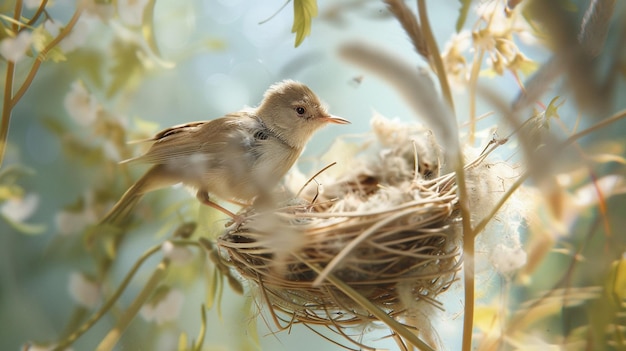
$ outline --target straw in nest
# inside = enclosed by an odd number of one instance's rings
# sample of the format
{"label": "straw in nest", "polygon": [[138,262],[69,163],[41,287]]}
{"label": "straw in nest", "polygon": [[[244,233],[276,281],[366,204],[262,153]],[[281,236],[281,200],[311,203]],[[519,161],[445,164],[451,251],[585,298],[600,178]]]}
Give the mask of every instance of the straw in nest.
{"label": "straw in nest", "polygon": [[243,278],[254,283],[259,289],[259,297],[268,307],[279,328],[286,328],[293,323],[326,326],[361,346],[345,329],[378,320],[371,312],[339,289],[329,278],[339,279],[388,315],[410,325],[407,317],[418,303],[437,304],[436,297],[450,286],[459,267],[458,212],[455,178],[452,173],[439,176],[438,149],[429,131],[419,127],[408,127],[376,116],[372,122],[376,141],[361,150],[345,167],[333,172],[324,172],[315,179],[324,186],[310,186],[288,204],[274,211],[260,213],[251,208],[244,211],[246,222],[218,238],[218,245]]}

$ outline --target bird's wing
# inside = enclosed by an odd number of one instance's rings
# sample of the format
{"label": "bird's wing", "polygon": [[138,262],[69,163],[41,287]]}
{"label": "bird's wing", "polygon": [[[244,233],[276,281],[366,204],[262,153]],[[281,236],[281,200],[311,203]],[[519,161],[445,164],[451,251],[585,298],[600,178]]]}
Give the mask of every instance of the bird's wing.
{"label": "bird's wing", "polygon": [[194,128],[211,121],[197,121],[195,122],[191,122],[174,126],[167,128],[148,138],[128,141],[127,144],[134,144],[153,143],[170,135],[181,132],[188,131]]}
{"label": "bird's wing", "polygon": [[154,142],[149,150],[143,155],[124,161],[131,163],[143,163],[158,164],[171,163],[179,161],[184,161],[195,155],[201,155],[214,154],[227,145],[232,144],[234,140],[233,129],[233,124],[241,123],[242,116],[239,114],[230,114],[216,120],[193,122],[168,128],[161,131],[146,141]]}
{"label": "bird's wing", "polygon": [[165,129],[159,132],[149,139],[149,141],[159,142],[163,142],[163,141],[176,135],[182,133],[192,133],[197,130],[202,126],[210,123],[213,121],[195,121],[197,122],[192,122],[184,124],[173,126]]}

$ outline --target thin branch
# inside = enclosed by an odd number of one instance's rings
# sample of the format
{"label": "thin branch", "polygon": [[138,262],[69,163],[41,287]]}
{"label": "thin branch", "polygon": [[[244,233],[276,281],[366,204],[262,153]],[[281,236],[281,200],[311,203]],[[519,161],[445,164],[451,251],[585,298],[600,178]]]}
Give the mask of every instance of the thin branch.
{"label": "thin branch", "polygon": [[[463,238],[464,288],[465,308],[463,330],[463,351],[470,351],[472,339],[474,307],[474,289],[475,285],[474,276],[474,256],[475,246],[474,242],[477,231],[472,230],[468,199],[469,200],[465,179],[463,154],[458,144],[458,149],[454,150],[456,155],[455,164],[455,169],[459,194],[459,203],[462,216]],[[434,64],[440,85],[441,91],[451,110],[454,117],[454,104],[446,73],[439,51],[436,41],[430,27],[425,0],[417,0],[418,11],[423,33],[430,52],[432,61]]]}
{"label": "thin branch", "polygon": [[319,171],[311,177],[309,179],[300,189],[296,195],[295,197],[298,198],[303,190],[317,177],[331,167],[335,165],[336,165],[337,162],[332,162],[332,163],[326,166]]}
{"label": "thin branch", "polygon": [[163,259],[159,264],[138,295],[121,317],[118,323],[105,337],[100,343],[96,349],[98,351],[108,351],[112,350],[119,340],[121,336],[132,320],[138,313],[142,306],[144,305],[166,275],[169,264],[169,260]]}
{"label": "thin branch", "polygon": [[421,27],[425,42],[427,45],[427,51],[429,52],[431,60],[434,64],[440,85],[441,91],[452,112],[455,112],[454,104],[447,78],[445,70],[437,44],[431,29],[428,17],[425,0],[418,0],[418,10]]}
{"label": "thin branch", "polygon": [[[8,131],[12,109],[12,98],[13,86],[15,71],[15,63],[12,61],[8,61],[7,65],[3,101],[2,115],[0,123],[0,166],[2,165],[7,142]],[[12,25],[12,29],[14,33],[17,33],[20,27],[19,20],[21,16],[22,8],[22,0],[17,0],[15,6]]]}
{"label": "thin branch", "polygon": [[[556,148],[555,152],[561,151],[566,147],[585,136],[600,129],[604,128],[622,119],[626,118],[626,110],[622,110],[594,125],[578,133],[574,134],[569,137],[559,145]],[[481,232],[504,204],[514,191],[516,191],[531,174],[531,172],[527,171],[520,176],[517,180],[500,199],[491,211],[478,223],[474,229],[477,232]]]}
{"label": "thin branch", "polygon": [[81,326],[76,331],[60,342],[54,350],[55,351],[59,351],[64,350],[82,335],[86,332],[110,310],[122,294],[134,276],[145,261],[155,253],[161,250],[161,245],[156,245],[147,251],[140,257],[127,274],[117,289],[108,301],[95,313]]}
{"label": "thin branch", "polygon": [[37,10],[31,19],[28,21],[26,25],[28,26],[32,26],[33,24],[37,22],[37,21],[41,15],[45,10],[46,5],[47,7],[48,0],[42,0]]}
{"label": "thin branch", "polygon": [[20,24],[18,24],[21,17],[23,1],[21,0],[17,0],[15,6],[13,20],[14,18],[15,22],[13,22],[12,27],[13,32],[17,34],[18,30],[19,30]]}
{"label": "thin branch", "polygon": [[12,108],[16,105],[18,101],[22,98],[24,94],[30,86],[41,64],[46,58],[47,53],[51,50],[65,38],[69,34],[80,17],[82,10],[78,8],[68,23],[60,32],[57,37],[52,40],[39,54],[34,62],[28,75],[22,85],[13,98],[10,103]]}
{"label": "thin branch", "polygon": [[7,64],[6,73],[2,113],[2,118],[0,122],[0,166],[2,165],[5,151],[6,147],[10,118],[12,109],[11,102],[11,95],[13,88],[13,83],[15,68],[14,62],[10,61]]}
{"label": "thin branch", "polygon": [[287,0],[278,10],[269,17],[266,19],[259,22],[258,24],[261,25],[271,20],[272,19],[286,7],[291,1],[292,0]]}
{"label": "thin branch", "polygon": [[[0,166],[2,165],[6,148],[8,132],[12,111],[15,106],[23,96],[32,83],[38,70],[45,59],[47,53],[51,50],[62,40],[69,34],[78,20],[82,11],[80,9],[75,12],[73,16],[66,26],[60,31],[59,35],[50,42],[39,54],[35,60],[28,75],[16,93],[12,95],[13,89],[15,66],[15,62],[8,62],[5,81],[5,90],[3,99],[2,118],[0,122]],[[16,4],[16,10],[14,17],[20,18],[21,14],[21,0],[18,0]],[[18,30],[19,24],[13,23],[14,32]]]}

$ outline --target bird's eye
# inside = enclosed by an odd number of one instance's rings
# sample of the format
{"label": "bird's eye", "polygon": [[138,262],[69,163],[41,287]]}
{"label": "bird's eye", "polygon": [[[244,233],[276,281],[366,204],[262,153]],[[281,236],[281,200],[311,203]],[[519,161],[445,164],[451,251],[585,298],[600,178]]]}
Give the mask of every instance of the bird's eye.
{"label": "bird's eye", "polygon": [[303,115],[306,111],[307,110],[303,107],[296,107],[295,111],[296,109],[296,111],[299,115]]}

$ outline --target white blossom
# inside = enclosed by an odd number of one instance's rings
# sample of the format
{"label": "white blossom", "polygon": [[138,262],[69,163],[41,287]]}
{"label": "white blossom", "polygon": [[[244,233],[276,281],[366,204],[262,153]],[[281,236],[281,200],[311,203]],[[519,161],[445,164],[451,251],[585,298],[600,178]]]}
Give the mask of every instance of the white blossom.
{"label": "white blossom", "polygon": [[60,210],[55,216],[55,222],[58,232],[62,235],[71,235],[80,233],[88,226],[94,223],[98,220],[98,216],[93,206],[94,196],[92,192],[88,192],[83,196],[84,206],[79,210]]}
{"label": "white blossom", "polygon": [[518,242],[517,245],[509,246],[502,244],[498,244],[493,251],[490,258],[493,265],[496,270],[501,273],[508,273],[523,267],[527,261],[527,254]]}
{"label": "white blossom", "polygon": [[88,308],[94,308],[101,300],[101,293],[100,286],[94,282],[86,278],[84,274],[75,272],[70,275],[69,284],[69,292],[73,299],[79,304]]}
{"label": "white blossom", "polygon": [[190,262],[193,256],[191,251],[187,248],[182,246],[175,245],[170,241],[165,241],[161,247],[164,257],[168,258],[174,263],[181,264],[185,264]]}
{"label": "white blossom", "polygon": [[113,17],[114,13],[114,6],[110,3],[97,0],[78,0],[76,7],[81,9],[85,12],[83,13],[98,18],[103,21],[107,21]]}
{"label": "white blossom", "polygon": [[92,124],[96,120],[100,107],[100,106],[96,98],[88,92],[83,83],[79,79],[71,84],[71,88],[65,97],[64,102],[64,106],[70,116],[80,125],[85,126]]}
{"label": "white blossom", "polygon": [[10,37],[3,39],[0,43],[0,55],[12,62],[17,62],[21,60],[25,55],[32,42],[32,33],[29,31],[23,30],[14,38]]}
{"label": "white blossom", "polygon": [[34,213],[38,206],[39,202],[39,196],[33,193],[29,193],[23,197],[9,198],[0,208],[0,212],[6,217],[16,222],[22,222],[30,217]]}
{"label": "white blossom", "polygon": [[91,209],[89,209],[82,211],[78,212],[68,211],[61,211],[55,215],[55,223],[58,230],[60,234],[65,235],[71,235],[81,233],[87,226],[96,222],[97,218],[95,214]]}
{"label": "white blossom", "polygon": [[[91,31],[96,18],[88,14],[82,14],[72,29],[68,34],[57,46],[64,52],[67,53],[72,51],[86,42],[87,37]],[[44,27],[52,37],[57,37],[64,24],[52,19],[49,19],[44,22]]]}
{"label": "white blossom", "polygon": [[110,160],[117,162],[119,162],[123,160],[118,148],[116,144],[111,140],[105,140],[103,146],[104,155]]}
{"label": "white blossom", "polygon": [[177,331],[170,329],[166,329],[158,334],[156,344],[155,342],[155,347],[154,351],[164,351],[179,350],[179,334]]}
{"label": "white blossom", "polygon": [[149,0],[118,0],[118,14],[122,21],[126,24],[132,26],[139,26],[142,24],[144,9]]}
{"label": "white blossom", "polygon": [[169,321],[176,320],[180,313],[184,299],[184,295],[180,290],[172,289],[167,292],[167,294],[157,301],[146,304],[141,309],[140,313],[145,320],[156,322],[159,326]]}

